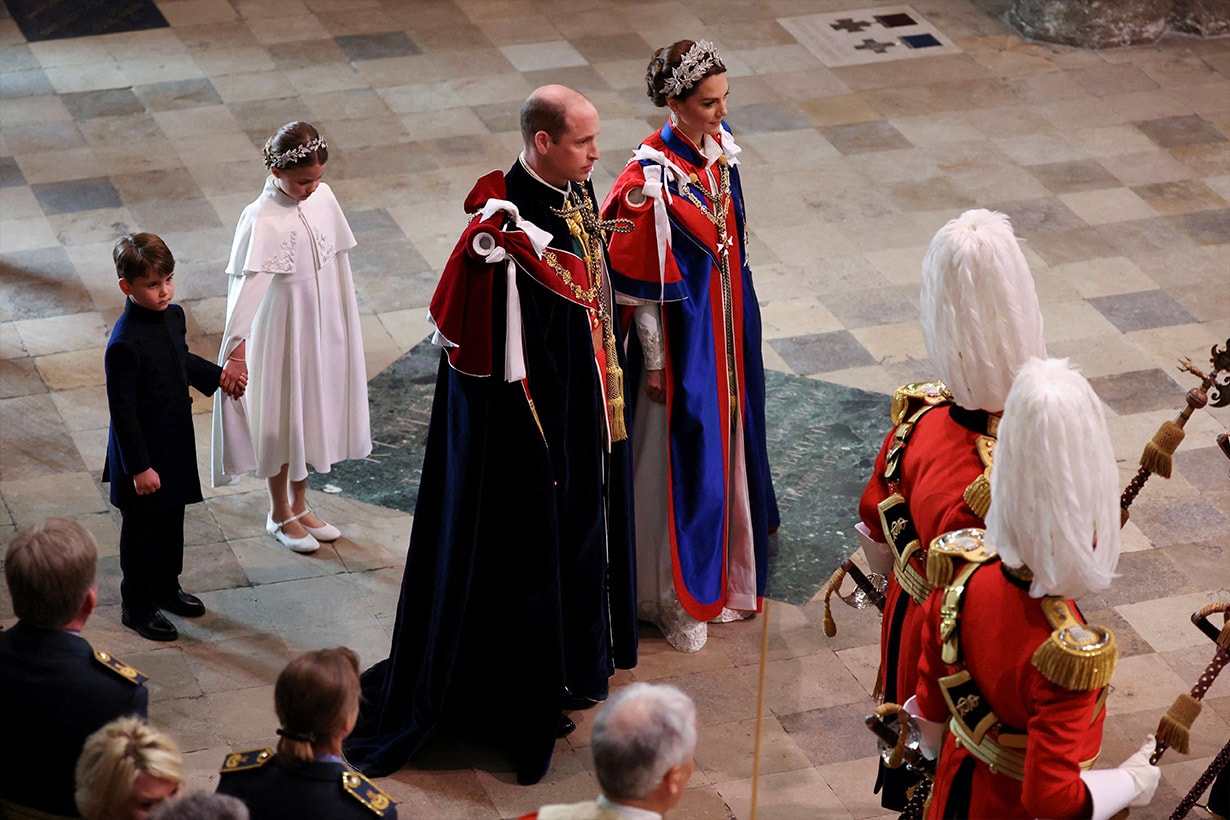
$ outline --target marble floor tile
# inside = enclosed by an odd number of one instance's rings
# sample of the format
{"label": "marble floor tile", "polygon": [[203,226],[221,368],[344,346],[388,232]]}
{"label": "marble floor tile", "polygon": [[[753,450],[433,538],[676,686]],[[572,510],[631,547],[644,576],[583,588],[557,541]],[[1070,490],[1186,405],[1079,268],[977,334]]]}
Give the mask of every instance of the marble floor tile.
{"label": "marble floor tile", "polygon": [[1201,144],[1226,142],[1228,138],[1202,117],[1193,116],[1167,117],[1137,122],[1133,124],[1158,146],[1167,149]]}
{"label": "marble floor tile", "polygon": [[1160,290],[1148,290],[1132,293],[1118,294],[1088,299],[1089,303],[1121,331],[1126,332],[1179,324],[1191,321],[1190,315],[1167,294]]}

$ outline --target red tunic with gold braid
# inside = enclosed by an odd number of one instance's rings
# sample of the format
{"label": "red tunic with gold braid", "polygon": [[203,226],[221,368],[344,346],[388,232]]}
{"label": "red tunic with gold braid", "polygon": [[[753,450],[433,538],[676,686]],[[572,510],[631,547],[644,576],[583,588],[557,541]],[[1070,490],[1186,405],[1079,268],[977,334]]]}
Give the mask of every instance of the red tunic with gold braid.
{"label": "red tunic with gold braid", "polygon": [[[926,547],[939,535],[956,529],[986,526],[964,500],[965,490],[985,469],[977,450],[977,438],[986,434],[987,414],[950,405],[932,408],[920,418],[906,444],[899,471],[901,493],[907,502],[922,548],[910,558],[910,564],[924,579],[926,575]],[[881,638],[881,667],[883,691],[887,702],[902,703],[913,693],[917,682],[921,632],[923,628],[922,609],[902,588],[894,572],[888,583]],[[859,508],[860,517],[876,541],[886,541],[877,505],[894,493],[885,477],[888,451],[894,444],[894,434],[890,431],[876,459],[874,471],[861,498]]]}
{"label": "red tunic with gold braid", "polygon": [[[1101,689],[1074,692],[1047,679],[1031,662],[1035,651],[1050,639],[1053,629],[1044,612],[1042,600],[1030,597],[1027,582],[1008,576],[998,561],[978,568],[968,580],[958,620],[960,655],[982,698],[1008,731],[1025,734],[1023,780],[992,772],[988,764],[976,759],[964,744],[957,746],[952,731],[946,735],[930,799],[927,818],[1055,818],[1088,817],[1093,807],[1080,775],[1083,763],[1090,766],[1100,750],[1105,713]],[[936,592],[927,602],[917,698],[922,716],[930,720],[949,721],[950,710],[939,680],[959,668],[943,661],[939,626],[944,595]],[[1003,730],[992,729],[987,736],[1002,737]],[[1078,619],[1074,604],[1067,602]]]}

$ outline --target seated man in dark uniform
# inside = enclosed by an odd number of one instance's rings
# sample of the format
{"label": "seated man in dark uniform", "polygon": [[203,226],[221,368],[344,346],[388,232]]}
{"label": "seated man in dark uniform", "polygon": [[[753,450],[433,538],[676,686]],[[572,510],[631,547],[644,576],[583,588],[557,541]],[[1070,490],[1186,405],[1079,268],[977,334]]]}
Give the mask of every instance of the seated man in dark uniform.
{"label": "seated man in dark uniform", "polygon": [[143,684],[147,678],[106,652],[92,648],[79,634],[97,604],[96,574],[97,548],[92,535],[75,521],[53,517],[42,524],[23,529],[11,541],[5,555],[5,577],[18,623],[0,634],[0,739],[0,816],[77,816],[74,800],[74,769],[86,738],[109,721],[127,714],[147,718],[148,694]]}

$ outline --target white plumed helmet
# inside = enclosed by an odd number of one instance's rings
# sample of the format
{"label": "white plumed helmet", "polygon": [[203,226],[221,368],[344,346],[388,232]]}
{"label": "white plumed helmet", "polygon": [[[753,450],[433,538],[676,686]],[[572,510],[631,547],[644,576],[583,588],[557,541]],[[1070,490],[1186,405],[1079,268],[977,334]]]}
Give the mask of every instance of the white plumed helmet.
{"label": "white plumed helmet", "polygon": [[929,356],[959,405],[968,409],[1001,410],[1018,367],[1030,357],[1046,357],[1040,308],[1032,276],[1006,215],[983,209],[970,210],[945,224],[934,236],[922,266],[921,323]]}
{"label": "white plumed helmet", "polygon": [[1101,402],[1086,379],[1064,359],[1031,359],[1022,366],[1008,395],[998,433],[991,479],[992,499],[986,518],[986,540],[1008,567],[1028,566],[1035,576],[1029,593],[1035,598],[1051,594],[1073,599],[1108,587],[1115,574],[1120,548],[1119,476]]}

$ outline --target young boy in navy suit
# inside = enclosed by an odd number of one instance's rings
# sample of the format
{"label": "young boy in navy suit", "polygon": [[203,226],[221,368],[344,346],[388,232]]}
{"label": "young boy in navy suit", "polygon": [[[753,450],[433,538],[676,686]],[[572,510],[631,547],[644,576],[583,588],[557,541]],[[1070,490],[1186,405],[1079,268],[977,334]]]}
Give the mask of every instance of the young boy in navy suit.
{"label": "young boy in navy suit", "polygon": [[241,397],[247,380],[229,378],[218,365],[187,351],[184,311],[173,303],[175,259],[163,241],[151,232],[121,236],[112,251],[121,290],[128,299],[123,315],[116,322],[105,352],[106,388],[111,421],[103,480],[111,482],[110,501],[121,510],[123,520],[120,539],[122,623],[150,640],[171,641],[179,637],[176,628],[160,610],[187,617],[201,616],[206,609],[198,598],[183,591],[178,579],[183,567],[185,505],[203,501],[198,472],[189,385],[210,396],[220,386],[229,396]]}

